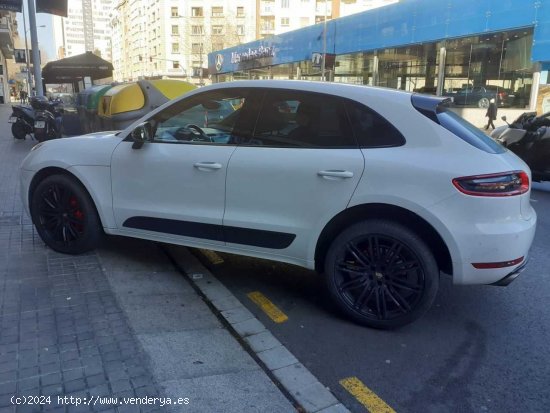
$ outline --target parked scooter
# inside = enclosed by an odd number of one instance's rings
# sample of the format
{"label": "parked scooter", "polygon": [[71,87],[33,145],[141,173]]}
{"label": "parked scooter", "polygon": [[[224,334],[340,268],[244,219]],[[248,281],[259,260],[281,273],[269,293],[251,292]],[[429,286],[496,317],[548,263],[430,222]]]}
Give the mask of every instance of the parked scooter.
{"label": "parked scooter", "polygon": [[521,115],[513,122],[509,124],[505,115],[500,118],[508,125],[498,127],[493,130],[490,136],[501,144],[506,147],[513,143],[517,142],[524,136],[526,131],[530,131],[533,132],[543,126],[550,126],[550,112],[536,117],[536,112],[526,112]]}
{"label": "parked scooter", "polygon": [[550,127],[545,126],[541,126],[537,128],[517,129],[511,128],[509,129],[513,135],[509,135],[510,140],[506,140],[506,136],[507,132],[505,132],[496,140],[506,142],[506,147],[520,157],[531,169],[533,181],[550,181]]}
{"label": "parked scooter", "polygon": [[19,139],[25,139],[27,135],[32,134],[34,129],[35,115],[34,111],[31,106],[25,105],[12,105],[12,114],[9,119],[9,123],[13,123],[11,129],[14,138]]}
{"label": "parked scooter", "polygon": [[31,106],[35,109],[34,134],[35,139],[40,142],[47,140],[59,138],[62,136],[62,113],[63,115],[62,101],[59,100],[49,101],[46,97],[36,96],[30,99]]}

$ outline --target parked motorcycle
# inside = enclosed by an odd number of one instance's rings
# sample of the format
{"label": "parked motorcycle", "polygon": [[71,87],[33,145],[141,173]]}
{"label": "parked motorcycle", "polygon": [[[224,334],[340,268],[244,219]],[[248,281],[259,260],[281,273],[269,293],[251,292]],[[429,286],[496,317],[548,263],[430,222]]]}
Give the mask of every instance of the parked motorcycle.
{"label": "parked motorcycle", "polygon": [[491,132],[490,136],[504,146],[507,146],[520,140],[525,135],[525,131],[534,131],[543,126],[550,126],[550,112],[544,114],[536,117],[536,112],[525,112],[511,123],[508,123],[506,116],[502,116],[501,119],[506,122],[506,125],[497,127]]}
{"label": "parked motorcycle", "polygon": [[534,116],[531,121],[526,125],[525,129],[513,128],[511,127],[500,135],[502,136],[496,139],[521,158],[531,169],[533,181],[550,181],[550,127],[537,125],[538,122],[545,122]]}
{"label": "parked motorcycle", "polygon": [[35,110],[34,131],[34,136],[37,141],[41,142],[52,139],[60,138],[62,135],[62,126],[63,102],[59,100],[49,101],[46,97],[37,96],[30,99],[31,105]]}
{"label": "parked motorcycle", "polygon": [[34,111],[31,106],[25,105],[12,105],[12,114],[9,119],[9,123],[13,123],[11,129],[14,138],[19,139],[25,139],[27,135],[32,134],[34,129],[35,115]]}

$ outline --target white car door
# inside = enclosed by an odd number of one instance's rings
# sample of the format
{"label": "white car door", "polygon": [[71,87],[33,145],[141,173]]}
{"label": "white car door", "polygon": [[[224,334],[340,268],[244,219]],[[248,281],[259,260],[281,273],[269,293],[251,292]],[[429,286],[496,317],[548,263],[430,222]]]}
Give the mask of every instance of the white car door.
{"label": "white car door", "polygon": [[228,169],[227,182],[226,209],[224,217],[224,231],[227,245],[232,247],[303,259],[316,231],[320,231],[325,223],[347,206],[363,172],[364,158],[356,142],[341,99],[313,93],[285,90],[267,90],[252,139],[238,147],[233,155]]}
{"label": "white car door", "polygon": [[224,209],[226,172],[230,158],[235,149],[234,128],[239,117],[239,109],[247,98],[238,90],[233,89],[222,92],[210,91],[183,100],[158,113],[149,120],[153,130],[153,139],[138,149],[132,149],[133,142],[129,139],[118,145],[113,154],[111,168],[114,216],[119,230],[148,238],[162,237],[181,242],[192,240],[216,245],[223,244],[222,220]]}

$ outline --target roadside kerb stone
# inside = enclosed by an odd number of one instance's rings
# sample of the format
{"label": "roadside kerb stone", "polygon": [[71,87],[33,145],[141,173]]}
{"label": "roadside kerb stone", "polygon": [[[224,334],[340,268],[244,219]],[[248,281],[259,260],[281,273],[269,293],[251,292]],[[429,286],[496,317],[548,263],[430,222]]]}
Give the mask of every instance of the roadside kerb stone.
{"label": "roadside kerb stone", "polygon": [[[257,318],[243,305],[239,301],[187,248],[165,244],[164,248],[179,269],[186,274],[190,281],[204,294],[211,304],[248,346],[250,351],[261,361],[266,369],[270,371],[279,383],[307,413],[344,413],[349,412],[323,384],[304,366],[300,363],[292,353],[275,338]],[[228,303],[231,308],[227,309]]]}

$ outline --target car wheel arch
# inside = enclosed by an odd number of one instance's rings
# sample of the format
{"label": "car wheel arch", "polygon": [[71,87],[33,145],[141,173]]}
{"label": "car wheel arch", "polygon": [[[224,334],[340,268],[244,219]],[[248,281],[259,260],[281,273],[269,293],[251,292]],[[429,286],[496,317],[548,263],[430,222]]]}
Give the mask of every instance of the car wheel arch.
{"label": "car wheel arch", "polygon": [[101,216],[101,212],[94,197],[90,192],[84,183],[75,175],[69,171],[65,169],[58,167],[46,167],[36,172],[29,186],[29,190],[27,196],[28,202],[30,206],[32,199],[32,195],[38,184],[48,177],[54,175],[64,175],[69,177],[79,184],[86,192],[92,201],[96,210],[98,216],[101,224],[103,227],[103,217]]}
{"label": "car wheel arch", "polygon": [[325,226],[321,232],[316,244],[315,253],[315,270],[320,273],[323,272],[325,257],[332,241],[343,230],[356,223],[370,218],[385,219],[401,223],[416,232],[427,244],[433,252],[440,270],[451,275],[453,274],[453,266],[450,251],[443,238],[435,228],[427,221],[417,214],[405,208],[395,205],[380,203],[359,204],[341,212],[330,220]]}

